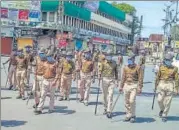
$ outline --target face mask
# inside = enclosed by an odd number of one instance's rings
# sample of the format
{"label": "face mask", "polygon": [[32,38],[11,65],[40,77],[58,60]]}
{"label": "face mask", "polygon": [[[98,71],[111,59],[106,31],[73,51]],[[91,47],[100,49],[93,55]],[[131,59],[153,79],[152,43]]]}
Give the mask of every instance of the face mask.
{"label": "face mask", "polygon": [[128,60],[128,65],[133,65],[134,64],[133,60],[129,59]]}
{"label": "face mask", "polygon": [[112,56],[106,56],[105,60],[106,59],[108,61],[112,61]]}
{"label": "face mask", "polygon": [[41,60],[46,60],[46,55],[44,53],[40,53],[39,56]]}
{"label": "face mask", "polygon": [[91,58],[91,54],[90,53],[86,53],[84,56],[86,60],[92,59]]}
{"label": "face mask", "polygon": [[172,65],[172,61],[170,60],[164,60],[164,64],[169,67],[173,66]]}
{"label": "face mask", "polygon": [[47,56],[47,61],[50,63],[54,63],[55,61],[53,57],[49,56],[48,58]]}
{"label": "face mask", "polygon": [[72,57],[71,56],[67,56],[66,59],[67,61],[71,61],[72,59]]}

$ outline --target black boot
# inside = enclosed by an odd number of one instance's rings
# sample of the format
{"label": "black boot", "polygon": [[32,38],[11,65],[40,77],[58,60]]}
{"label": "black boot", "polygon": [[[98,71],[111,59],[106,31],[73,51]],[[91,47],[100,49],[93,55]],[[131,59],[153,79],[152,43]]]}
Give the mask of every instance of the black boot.
{"label": "black boot", "polygon": [[105,108],[103,114],[104,115],[108,114],[107,113],[107,110]]}
{"label": "black boot", "polygon": [[131,118],[129,117],[124,117],[126,118],[122,121],[127,122],[131,120]]}
{"label": "black boot", "polygon": [[12,90],[13,86],[14,85],[10,85],[9,88],[9,90]]}
{"label": "black boot", "polygon": [[22,100],[26,100],[25,96],[22,96]]}
{"label": "black boot", "polygon": [[106,116],[108,117],[106,118],[112,118],[111,112],[107,112]]}
{"label": "black boot", "polygon": [[130,120],[130,123],[135,123],[136,119],[136,117],[132,117]]}
{"label": "black boot", "polygon": [[63,101],[63,97],[61,97],[60,96],[59,101]]}
{"label": "black boot", "polygon": [[17,99],[21,99],[22,97],[23,96],[19,95],[15,98]]}
{"label": "black boot", "polygon": [[84,99],[80,98],[79,101],[79,102],[83,103]]}
{"label": "black boot", "polygon": [[33,107],[34,109],[38,107],[37,106],[40,104],[38,103],[36,104],[34,104]]}
{"label": "black boot", "polygon": [[162,122],[167,122],[167,118],[166,117],[162,117]]}
{"label": "black boot", "polygon": [[42,114],[42,111],[36,110],[33,112],[37,115]]}
{"label": "black boot", "polygon": [[160,111],[159,114],[160,119],[161,118],[163,113],[163,111]]}

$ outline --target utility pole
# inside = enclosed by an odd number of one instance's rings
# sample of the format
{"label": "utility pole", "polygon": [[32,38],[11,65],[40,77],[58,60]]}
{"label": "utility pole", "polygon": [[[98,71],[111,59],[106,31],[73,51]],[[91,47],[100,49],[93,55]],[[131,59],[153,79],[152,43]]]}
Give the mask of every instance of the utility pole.
{"label": "utility pole", "polygon": [[62,37],[60,38],[63,38],[63,23],[64,9],[64,1],[63,0],[59,0],[58,14],[57,17],[58,15],[57,19],[58,27],[57,25],[58,29],[57,33],[60,34],[61,34]]}
{"label": "utility pole", "polygon": [[144,25],[142,25],[143,21],[143,14],[140,19],[140,23],[138,36],[141,37],[142,26]]}

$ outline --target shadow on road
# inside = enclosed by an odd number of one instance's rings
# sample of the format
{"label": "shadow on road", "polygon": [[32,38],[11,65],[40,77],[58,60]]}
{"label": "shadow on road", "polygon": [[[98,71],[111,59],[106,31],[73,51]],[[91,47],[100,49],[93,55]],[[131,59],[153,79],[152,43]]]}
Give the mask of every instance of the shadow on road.
{"label": "shadow on road", "polygon": [[[96,102],[89,102],[88,105],[96,105]],[[103,103],[102,102],[98,102],[98,105],[103,105]]]}
{"label": "shadow on road", "polygon": [[[65,106],[55,106],[55,109],[54,107],[53,113],[64,113],[64,115],[74,114],[76,111],[74,110],[70,110],[66,109],[69,107]],[[44,109],[48,109],[47,105],[46,107],[45,105]],[[45,112],[42,114],[46,114],[49,112]]]}
{"label": "shadow on road", "polygon": [[168,121],[179,121],[179,116],[169,116],[167,117]]}
{"label": "shadow on road", "polygon": [[[98,93],[98,89],[95,87],[91,87],[90,90],[90,94],[97,94]],[[76,87],[72,87],[71,90],[71,94],[76,94],[77,90],[76,91]],[[101,89],[99,93],[100,94],[102,94]]]}
{"label": "shadow on road", "polygon": [[112,114],[112,118],[113,117],[124,115],[127,113],[124,112],[113,112]]}
{"label": "shadow on road", "polygon": [[3,99],[12,99],[12,97],[1,97],[1,101]]}
{"label": "shadow on road", "polygon": [[1,120],[1,126],[6,127],[15,127],[19,126],[24,125],[28,122],[27,121],[23,121],[11,120]]}
{"label": "shadow on road", "polygon": [[143,117],[137,117],[136,119],[136,123],[151,123],[157,121],[153,118]]}

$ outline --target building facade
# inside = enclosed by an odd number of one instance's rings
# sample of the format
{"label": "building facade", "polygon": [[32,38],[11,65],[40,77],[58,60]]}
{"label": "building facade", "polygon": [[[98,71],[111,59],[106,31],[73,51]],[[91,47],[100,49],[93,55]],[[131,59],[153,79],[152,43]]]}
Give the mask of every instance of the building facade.
{"label": "building facade", "polygon": [[[93,47],[106,50],[111,49],[115,53],[126,53],[127,48],[130,44],[131,33],[131,29],[132,17],[126,14],[120,10],[114,7],[110,4],[101,0],[98,4],[98,7],[96,11],[90,11],[90,9],[85,8],[84,4],[91,4],[89,3],[76,1],[66,2],[64,1],[62,6],[63,8],[63,19],[59,22],[59,6],[59,1],[43,1],[32,3],[26,3],[27,8],[22,6],[21,7],[22,3],[18,2],[11,3],[5,2],[7,3],[2,4],[1,12],[4,10],[4,18],[1,13],[1,17],[4,20],[4,25],[9,26],[10,21],[13,25],[11,26],[18,30],[19,35],[17,41],[17,46],[22,47],[27,44],[32,45],[35,38],[38,42],[39,46],[46,46],[50,44],[56,44],[61,47],[64,45],[65,48],[74,49],[74,47],[77,47],[77,43],[82,45],[83,48],[88,47]],[[17,17],[12,20],[10,17],[9,12],[12,12],[12,8],[14,11],[16,8],[17,12],[16,13]],[[49,35],[49,32],[55,33],[56,37]],[[73,40],[68,40],[69,34]],[[59,38],[59,32],[63,33]],[[13,12],[15,15],[15,11]],[[5,15],[7,12],[7,16]]]}

